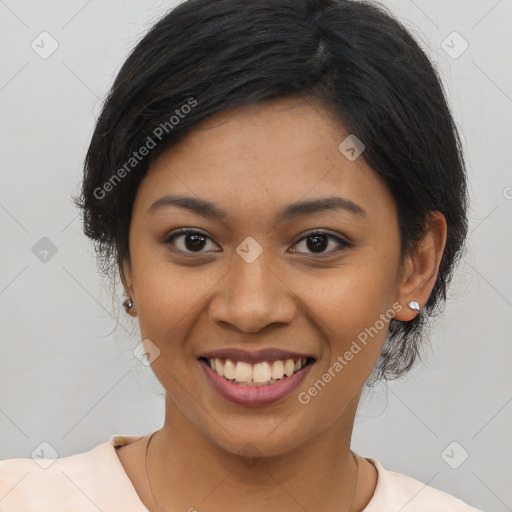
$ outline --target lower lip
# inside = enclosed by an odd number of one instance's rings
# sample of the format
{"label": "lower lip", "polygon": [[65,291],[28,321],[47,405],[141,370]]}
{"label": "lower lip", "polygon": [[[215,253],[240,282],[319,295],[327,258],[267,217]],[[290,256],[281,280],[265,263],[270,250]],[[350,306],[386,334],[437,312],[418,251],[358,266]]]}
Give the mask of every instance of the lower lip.
{"label": "lower lip", "polygon": [[208,363],[203,360],[199,360],[201,367],[212,385],[219,394],[225,399],[234,403],[248,407],[255,407],[273,404],[283,399],[287,396],[301,384],[313,365],[315,363],[311,363],[289,377],[284,377],[276,383],[263,386],[249,386],[232,383],[212,370]]}

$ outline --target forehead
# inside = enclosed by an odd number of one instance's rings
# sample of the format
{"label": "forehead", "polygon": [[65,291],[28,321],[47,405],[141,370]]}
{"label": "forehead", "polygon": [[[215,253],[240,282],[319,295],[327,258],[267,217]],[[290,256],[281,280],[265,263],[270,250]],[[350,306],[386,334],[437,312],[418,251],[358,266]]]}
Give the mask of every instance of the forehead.
{"label": "forehead", "polygon": [[256,173],[254,167],[260,162],[275,161],[274,166],[265,165],[260,172],[268,171],[276,175],[273,169],[282,164],[293,164],[302,159],[305,165],[310,161],[315,161],[333,154],[338,157],[337,140],[347,135],[344,128],[328,109],[316,100],[299,98],[286,98],[249,105],[221,112],[203,121],[179,144],[163,154],[161,160],[177,162],[182,159],[192,160],[200,166],[230,167],[227,163],[232,164],[236,161],[242,164],[236,173],[241,176],[246,168],[251,169],[243,177],[248,178],[252,175],[261,177],[261,173]]}
{"label": "forehead", "polygon": [[290,98],[254,104],[216,114],[201,123],[179,143],[160,155],[141,184],[136,199],[136,206],[140,213],[146,213],[153,203],[166,194],[175,194],[211,199],[224,208],[229,216],[230,210],[238,214],[261,214],[263,209],[270,214],[282,209],[283,204],[341,194],[352,202],[364,205],[371,211],[377,205],[393,207],[393,200],[383,181],[366,163],[362,157],[351,161],[340,151],[339,146],[349,134],[338,119],[318,101]]}

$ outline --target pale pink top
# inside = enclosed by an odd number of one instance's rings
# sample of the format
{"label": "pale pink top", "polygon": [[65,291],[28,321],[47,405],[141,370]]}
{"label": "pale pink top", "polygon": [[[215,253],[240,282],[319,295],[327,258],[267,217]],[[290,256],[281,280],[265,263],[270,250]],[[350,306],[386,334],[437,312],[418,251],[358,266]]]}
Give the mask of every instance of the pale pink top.
{"label": "pale pink top", "polygon": [[[30,458],[22,458],[0,461],[0,511],[5,512],[45,512],[61,510],[68,512],[148,512],[138,496],[117,455],[115,448],[139,440],[142,436],[113,435],[107,442],[96,446],[91,451],[56,459],[46,469],[40,468],[41,459],[36,462]],[[449,494],[428,486],[411,477],[387,470],[376,460],[367,458],[378,469],[378,482],[373,496],[363,512],[481,512]]]}

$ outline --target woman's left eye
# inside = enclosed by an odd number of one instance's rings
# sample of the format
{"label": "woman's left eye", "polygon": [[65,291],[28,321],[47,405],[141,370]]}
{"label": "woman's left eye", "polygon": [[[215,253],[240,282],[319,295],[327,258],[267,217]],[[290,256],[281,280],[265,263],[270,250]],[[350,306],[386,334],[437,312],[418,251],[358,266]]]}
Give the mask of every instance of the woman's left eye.
{"label": "woman's left eye", "polygon": [[[192,229],[184,228],[167,236],[162,243],[165,245],[172,244],[179,252],[186,253],[196,253],[201,254],[207,244],[207,240],[212,240],[209,236],[199,231]],[[304,242],[307,249],[312,250],[311,254],[326,254],[325,250],[329,245],[329,241],[334,241],[335,248],[327,252],[327,254],[352,246],[349,242],[337,236],[327,232],[321,231],[316,231],[308,234],[301,239],[294,245],[296,246]],[[181,238],[181,243],[178,245],[175,241]],[[292,252],[301,252],[294,249]],[[181,247],[176,246],[181,245]]]}
{"label": "woman's left eye", "polygon": [[[310,254],[327,254],[335,252],[351,246],[351,243],[337,236],[327,232],[321,231],[315,231],[302,238],[296,245],[301,244],[304,240],[307,248],[314,251]],[[324,250],[329,244],[329,240],[334,241],[336,247],[330,251],[324,252]]]}

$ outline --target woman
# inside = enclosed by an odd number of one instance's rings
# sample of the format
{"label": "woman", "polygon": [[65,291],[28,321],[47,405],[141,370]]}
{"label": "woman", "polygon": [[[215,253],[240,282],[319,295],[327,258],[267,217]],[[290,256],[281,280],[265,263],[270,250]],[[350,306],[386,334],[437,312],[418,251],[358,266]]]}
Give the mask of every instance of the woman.
{"label": "woman", "polygon": [[84,213],[84,233],[94,241],[103,269],[118,271],[127,297],[125,310],[139,322],[143,342],[141,353],[166,391],[165,423],[160,430],[144,437],[116,436],[89,452],[57,460],[44,469],[27,459],[11,459],[0,464],[1,510],[46,510],[193,511],[333,510],[340,511],[476,511],[461,500],[407,476],[388,471],[375,459],[361,457],[349,449],[354,419],[363,387],[404,375],[415,363],[427,320],[445,300],[447,287],[462,251],[467,230],[467,180],[458,136],[437,75],[428,59],[407,31],[381,8],[352,0],[187,0],[164,17],[146,35],[125,62],[104,105],[87,154],[82,193],[75,201]]}

